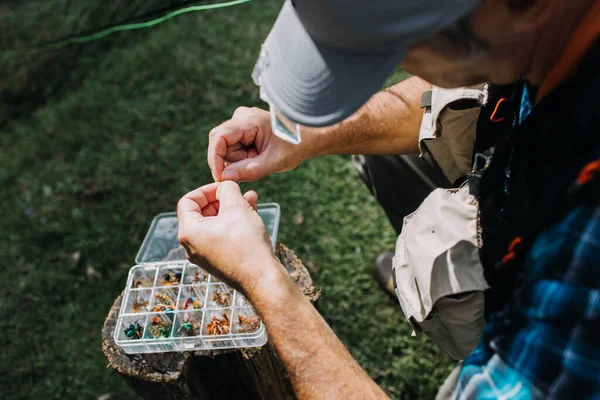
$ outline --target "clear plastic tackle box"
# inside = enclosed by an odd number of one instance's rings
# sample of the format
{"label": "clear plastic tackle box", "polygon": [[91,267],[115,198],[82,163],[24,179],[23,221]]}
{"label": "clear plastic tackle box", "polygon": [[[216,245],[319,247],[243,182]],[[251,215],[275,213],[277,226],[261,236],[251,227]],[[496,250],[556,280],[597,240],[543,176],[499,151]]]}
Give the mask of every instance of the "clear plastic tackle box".
{"label": "clear plastic tackle box", "polygon": [[[252,306],[246,298],[196,265],[186,261],[185,251],[177,240],[178,224],[176,213],[162,213],[154,218],[135,260],[137,265],[130,269],[114,335],[115,342],[127,353],[152,353],[176,351],[186,351],[263,346],[268,340],[267,331]],[[279,205],[275,203],[267,203],[258,205],[258,213],[263,218],[274,247],[277,237],[280,215]]]}

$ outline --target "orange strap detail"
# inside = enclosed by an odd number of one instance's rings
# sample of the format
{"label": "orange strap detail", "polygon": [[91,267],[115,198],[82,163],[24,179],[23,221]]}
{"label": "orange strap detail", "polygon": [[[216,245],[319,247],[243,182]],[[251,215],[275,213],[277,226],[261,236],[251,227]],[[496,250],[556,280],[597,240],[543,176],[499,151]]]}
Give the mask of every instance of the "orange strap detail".
{"label": "orange strap detail", "polygon": [[508,101],[508,98],[501,98],[497,103],[495,108],[491,116],[490,115],[490,120],[493,122],[502,122],[504,119],[504,117],[497,117],[497,115],[499,111],[500,105],[506,101]]}
{"label": "orange strap detail", "polygon": [[593,179],[600,171],[600,158],[598,160],[591,162],[584,167],[580,172],[577,178],[577,184],[583,185],[587,183]]}
{"label": "orange strap detail", "polygon": [[508,263],[516,257],[516,255],[513,251],[513,253],[508,253],[504,256],[502,260],[504,264],[506,264]]}
{"label": "orange strap detail", "polygon": [[517,237],[514,238],[509,245],[508,250],[510,252],[514,252],[517,246],[519,246],[523,241],[522,237],[517,236]]}
{"label": "orange strap detail", "polygon": [[508,247],[508,251],[506,255],[503,258],[503,263],[507,263],[514,259],[516,257],[516,253],[515,251],[518,246],[522,244],[523,241],[522,237],[521,237],[516,236],[511,242]]}

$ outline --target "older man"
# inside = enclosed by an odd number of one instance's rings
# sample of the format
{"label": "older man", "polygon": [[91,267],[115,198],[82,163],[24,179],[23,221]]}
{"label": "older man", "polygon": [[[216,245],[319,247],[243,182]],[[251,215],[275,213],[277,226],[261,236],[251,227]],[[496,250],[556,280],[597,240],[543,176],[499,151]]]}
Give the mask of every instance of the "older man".
{"label": "older man", "polygon": [[[467,92],[449,102],[449,113],[459,115],[473,107],[469,100],[477,100],[476,137],[457,141],[472,148],[472,171],[465,171],[463,152],[431,152],[435,161],[401,158],[362,163],[365,177],[384,176],[383,184],[368,182],[394,223],[413,207],[415,200],[406,201],[403,194],[416,190],[418,199],[439,185],[456,186],[452,191],[431,193],[421,213],[406,220],[395,259],[396,291],[403,309],[415,331],[438,319],[453,329],[439,341],[447,353],[460,359],[471,352],[438,396],[461,398],[594,398],[600,396],[600,217],[598,175],[600,168],[599,108],[600,72],[600,1],[534,0],[389,1],[287,0],[262,50],[254,76],[271,111],[242,108],[210,134],[208,162],[216,182],[189,193],[179,202],[180,238],[192,260],[203,263],[216,275],[230,282],[248,296],[263,319],[300,398],[365,398],[386,397],[353,359],[312,306],[303,298],[273,255],[265,229],[254,209],[258,196],[253,191],[242,195],[235,181],[250,180],[293,168],[305,159],[328,154],[399,155],[435,148],[422,133],[427,120],[435,132],[430,140],[450,140],[434,102],[445,96],[435,87],[433,96],[424,95],[432,86],[465,87],[488,81],[484,92]],[[418,76],[372,96],[398,64]],[[485,293],[485,315],[451,314],[460,305],[473,306],[478,290]],[[422,271],[411,267],[440,250],[440,243],[453,242]],[[468,331],[469,320],[487,323],[482,333]],[[432,296],[441,287],[453,289],[448,295]],[[402,292],[415,281],[415,293]],[[406,179],[412,172],[418,185]],[[446,164],[450,153],[456,165]],[[394,185],[384,193],[376,189]],[[472,338],[480,342],[473,350]],[[427,310],[414,310],[415,303]]]}

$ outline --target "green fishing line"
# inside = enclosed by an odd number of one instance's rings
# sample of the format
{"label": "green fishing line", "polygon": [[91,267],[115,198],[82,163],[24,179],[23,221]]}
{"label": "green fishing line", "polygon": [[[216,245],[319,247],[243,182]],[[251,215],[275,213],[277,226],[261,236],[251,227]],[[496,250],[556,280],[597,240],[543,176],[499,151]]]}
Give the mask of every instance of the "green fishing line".
{"label": "green fishing line", "polygon": [[210,10],[234,6],[252,1],[253,0],[233,0],[235,1],[206,5],[201,5],[185,7],[169,13],[155,19],[143,22],[118,25],[96,32],[86,35],[69,38],[55,42],[28,49],[18,50],[14,52],[25,52],[25,53],[55,50],[71,44],[80,44],[98,40],[114,33],[118,32],[142,29],[151,27],[157,25],[177,16],[185,13]]}

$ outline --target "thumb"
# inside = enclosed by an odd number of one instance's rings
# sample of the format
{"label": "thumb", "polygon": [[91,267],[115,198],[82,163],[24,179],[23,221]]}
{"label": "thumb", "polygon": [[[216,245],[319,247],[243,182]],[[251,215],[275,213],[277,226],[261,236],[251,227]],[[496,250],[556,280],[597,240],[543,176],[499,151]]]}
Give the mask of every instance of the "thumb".
{"label": "thumb", "polygon": [[219,212],[229,209],[234,208],[243,204],[248,204],[248,201],[243,197],[239,186],[237,183],[230,181],[224,181],[219,184],[216,193],[216,197],[219,202]]}
{"label": "thumb", "polygon": [[263,153],[255,157],[242,160],[228,165],[223,171],[221,177],[222,181],[230,180],[238,182],[245,181],[253,181],[261,178],[268,174],[267,160]]}

